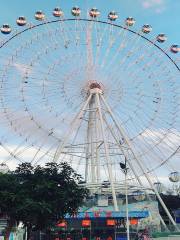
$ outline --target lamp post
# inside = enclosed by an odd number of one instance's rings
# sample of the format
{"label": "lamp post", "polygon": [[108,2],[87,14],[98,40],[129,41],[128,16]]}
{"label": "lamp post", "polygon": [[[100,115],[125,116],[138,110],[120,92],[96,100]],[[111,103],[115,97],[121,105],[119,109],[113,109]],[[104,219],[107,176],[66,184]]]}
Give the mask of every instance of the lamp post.
{"label": "lamp post", "polygon": [[125,157],[125,162],[123,163],[120,162],[120,167],[123,172],[125,176],[125,188],[126,204],[126,222],[127,236],[127,240],[130,240],[129,225],[129,217],[128,202],[128,192],[127,177],[128,170],[127,165],[127,160]]}

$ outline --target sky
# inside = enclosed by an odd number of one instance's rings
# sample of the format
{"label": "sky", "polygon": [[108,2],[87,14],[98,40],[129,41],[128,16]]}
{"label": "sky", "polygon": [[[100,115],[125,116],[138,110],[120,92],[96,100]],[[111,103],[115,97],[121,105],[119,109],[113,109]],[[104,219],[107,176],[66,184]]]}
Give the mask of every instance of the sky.
{"label": "sky", "polygon": [[135,18],[137,22],[137,26],[141,26],[143,24],[152,24],[153,30],[157,33],[166,33],[168,37],[170,43],[180,44],[180,34],[178,30],[180,23],[180,16],[179,12],[180,6],[180,0],[32,0],[28,1],[20,0],[0,0],[0,24],[7,23],[14,24],[15,20],[18,16],[23,15],[32,20],[33,15],[36,10],[42,10],[48,14],[51,14],[52,9],[57,6],[59,6],[65,10],[66,16],[70,16],[70,10],[72,6],[78,6],[85,9],[92,7],[97,7],[102,13],[102,15],[106,16],[110,10],[114,10],[118,12],[119,16],[119,21],[123,22],[126,17],[131,16]]}

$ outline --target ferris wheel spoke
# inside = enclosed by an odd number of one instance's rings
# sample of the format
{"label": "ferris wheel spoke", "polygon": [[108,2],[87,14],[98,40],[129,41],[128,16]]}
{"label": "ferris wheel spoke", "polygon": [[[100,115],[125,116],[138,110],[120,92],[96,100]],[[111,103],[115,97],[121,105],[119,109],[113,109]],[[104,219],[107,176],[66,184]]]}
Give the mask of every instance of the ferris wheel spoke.
{"label": "ferris wheel spoke", "polygon": [[[123,70],[125,71],[130,68],[133,64],[137,64],[140,60],[142,62],[144,58],[147,54],[149,51],[150,53],[152,49],[153,50],[154,47],[153,42],[147,46],[145,44],[141,44],[139,47],[139,43],[141,36],[140,34],[136,41],[134,45],[133,43],[133,47],[128,53],[126,59],[132,57],[137,54],[137,57],[132,62],[132,64],[129,60],[129,63],[125,65],[125,68]],[[138,55],[138,53],[139,52],[142,54]],[[138,46],[136,46],[137,44],[138,44]]]}
{"label": "ferris wheel spoke", "polygon": [[[9,147],[5,146],[1,141],[0,146],[11,156],[12,156],[11,149],[10,151]],[[21,158],[15,157],[14,156],[15,159],[22,163],[23,163],[23,160]]]}
{"label": "ferris wheel spoke", "polygon": [[[116,52],[112,58],[111,57],[111,61],[110,64],[105,67],[109,68],[111,66],[108,66],[111,65],[116,61],[116,60],[121,51],[125,49],[127,47],[126,43],[127,39],[126,40],[127,35],[127,31],[124,31],[124,30],[120,32],[119,35],[120,38],[117,40],[122,39],[120,43],[118,45]],[[101,68],[104,68],[105,62],[105,61],[107,58],[113,46],[113,41],[108,47],[103,58],[102,57],[103,61],[100,65]]]}
{"label": "ferris wheel spoke", "polygon": [[[150,137],[151,141],[152,139],[152,134]],[[138,118],[141,119],[141,117]],[[134,124],[133,123],[133,125],[134,125]],[[135,124],[135,126],[136,126],[136,125]],[[141,126],[141,125],[140,124],[140,126]],[[126,128],[126,130],[127,130],[127,129]],[[150,131],[150,130],[149,129],[149,131]],[[156,144],[157,144],[157,143],[156,142]]]}
{"label": "ferris wheel spoke", "polygon": [[[135,60],[132,61],[132,63],[126,64],[126,68],[124,69],[129,69],[129,67],[133,66],[133,65],[138,63],[140,59],[142,63],[142,60],[145,60],[145,57],[148,53],[149,51],[151,56],[151,53],[152,55],[151,51],[153,47],[153,44],[152,44],[148,46],[147,46],[143,44],[142,44],[136,49],[135,49],[134,53],[133,51],[134,54],[130,54],[131,58],[132,57],[135,53],[142,52],[140,56],[137,56]],[[128,54],[127,55],[128,57]]]}
{"label": "ferris wheel spoke", "polygon": [[[42,149],[44,147],[46,147],[47,148],[45,144],[49,142],[48,138],[45,138],[48,136],[45,136],[45,137],[42,142],[42,143],[39,147],[34,155],[31,160],[31,162],[33,165],[35,161],[37,164],[37,160],[36,160],[39,156],[37,155],[41,155]],[[45,155],[47,152],[46,150]]]}
{"label": "ferris wheel spoke", "polygon": [[[143,46],[144,48],[144,45],[140,46],[136,47],[136,46],[139,42],[141,38],[141,36],[135,36],[133,39],[133,36],[129,42],[129,45],[133,46],[129,49],[127,49],[127,52],[125,56],[122,52],[123,51],[119,52],[119,55],[117,54],[115,61],[118,61],[119,65],[122,69],[123,64],[124,66],[125,64],[130,58],[130,57],[136,55],[134,54],[138,52],[138,50],[140,50]],[[109,64],[107,61],[107,66],[105,68],[105,72],[107,69],[107,71],[111,68],[113,68],[112,63],[114,63],[110,61]],[[120,62],[119,60],[120,58]],[[128,65],[127,63],[126,65]]]}
{"label": "ferris wheel spoke", "polygon": [[[130,77],[134,78],[134,74],[139,74],[142,70],[142,72],[146,73],[146,69],[147,70],[152,66],[153,68],[154,64],[158,64],[156,63],[158,59],[159,58],[155,58],[155,59],[148,63],[145,63],[144,66],[143,66],[135,71],[130,74]],[[136,71],[138,70],[138,72]],[[150,74],[149,76],[151,76]]]}
{"label": "ferris wheel spoke", "polygon": [[[149,134],[149,139],[151,139],[151,145],[154,141],[155,144],[157,144],[152,147],[148,147],[148,151],[154,150],[152,149],[156,147],[154,146],[158,147],[158,145],[162,143],[167,135],[167,133],[166,133],[162,136],[160,138],[158,130],[157,133],[152,131],[150,128],[146,127],[146,128],[140,136],[144,139],[145,142],[146,138],[145,140],[143,133],[148,133],[149,131],[150,136]],[[166,147],[171,147],[167,142],[167,140],[165,143]],[[147,153],[142,151],[140,152],[142,152],[141,155]],[[153,135],[155,138],[155,140],[153,140]],[[140,117],[139,119],[141,119]],[[135,124],[134,126],[136,126]],[[148,134],[147,135],[148,137]]]}
{"label": "ferris wheel spoke", "polygon": [[[127,63],[126,66],[128,66],[124,71],[127,69],[128,69],[133,66],[134,63],[136,66],[139,61],[140,58],[141,62],[142,62],[144,54],[143,52],[142,56],[141,54],[138,60],[138,57],[136,57],[136,59],[132,61],[131,65],[129,67]],[[140,50],[142,51],[143,50],[147,52],[148,52],[148,51],[147,47],[146,50],[144,45],[143,45],[141,46],[137,49],[136,50],[137,53],[139,49]],[[117,73],[119,69],[116,64],[114,68],[113,67],[113,72],[116,73]],[[122,57],[119,63],[119,64],[123,69],[123,63],[122,60],[123,62],[122,58],[123,59]],[[124,59],[129,59],[128,54],[124,57]],[[151,49],[151,46],[148,48]],[[131,53],[131,52],[132,51],[128,52]],[[131,54],[132,56],[134,55],[132,54]],[[113,78],[115,78],[114,75]],[[131,72],[133,72],[132,70]],[[134,53],[135,55],[135,52]],[[124,62],[125,64],[125,61]]]}
{"label": "ferris wheel spoke", "polygon": [[50,159],[52,159],[54,155],[55,149],[56,151],[57,146],[61,141],[59,138],[58,140],[55,144],[53,141],[53,145],[51,141],[50,143],[50,146],[47,146],[45,151],[43,152],[45,153],[39,152],[39,156],[40,155],[39,157],[37,154],[36,159],[33,160],[34,165],[40,164],[41,161],[44,161],[45,158],[48,157],[47,161]]}
{"label": "ferris wheel spoke", "polygon": [[11,150],[11,152],[10,156],[8,156],[4,162],[5,163],[6,163],[10,160],[12,159],[10,158],[14,158],[18,157],[18,151],[22,146],[23,145],[26,143],[26,140],[23,140],[19,145],[14,148],[16,149]]}
{"label": "ferris wheel spoke", "polygon": [[[145,114],[147,113],[143,111],[143,108],[141,102],[138,104],[137,103],[135,110],[134,108],[130,117],[129,115],[129,117],[125,122],[123,121],[122,123],[127,123],[130,119],[131,121],[132,116],[131,118],[132,114],[136,115],[134,116],[138,116],[138,114],[140,111],[142,115],[142,112],[145,118],[146,116],[146,120],[149,122],[145,124],[150,127],[150,126],[152,122],[156,116],[157,110],[153,108],[148,110],[152,110],[152,115]],[[145,107],[145,102],[144,105]]]}
{"label": "ferris wheel spoke", "polygon": [[98,64],[100,60],[99,58],[100,58],[101,51],[103,48],[103,42],[106,36],[107,32],[109,28],[108,24],[107,26],[104,27],[106,28],[101,29],[101,26],[100,26],[96,24],[96,30],[98,33],[96,35],[96,47],[95,56],[94,60],[95,59],[94,63],[95,67],[99,65]]}
{"label": "ferris wheel spoke", "polygon": [[[10,119],[9,115],[8,115],[6,116],[5,116],[8,122],[9,126],[13,128],[15,131],[15,132],[19,132],[21,128],[16,124],[22,125],[22,120],[24,118],[20,118],[21,120],[18,124],[18,121],[17,123],[15,122],[15,126],[13,122],[14,122],[14,121]],[[30,124],[31,121],[32,122],[36,123],[34,122],[36,121],[34,121],[32,116],[30,115],[29,117],[25,117],[24,120],[25,125],[27,123],[26,118]],[[38,129],[42,128],[39,124],[38,126]],[[20,133],[21,136],[24,134]],[[30,131],[30,128],[27,130]],[[16,121],[18,120],[14,120]]]}

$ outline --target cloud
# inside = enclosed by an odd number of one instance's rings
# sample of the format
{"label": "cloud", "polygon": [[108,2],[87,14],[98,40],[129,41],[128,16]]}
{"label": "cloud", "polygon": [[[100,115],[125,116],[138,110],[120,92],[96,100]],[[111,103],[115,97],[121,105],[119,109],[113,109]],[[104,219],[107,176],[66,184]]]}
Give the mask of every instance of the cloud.
{"label": "cloud", "polygon": [[164,11],[166,7],[165,0],[140,0],[141,2],[142,7],[145,9],[151,9],[155,11],[156,13],[160,13]]}

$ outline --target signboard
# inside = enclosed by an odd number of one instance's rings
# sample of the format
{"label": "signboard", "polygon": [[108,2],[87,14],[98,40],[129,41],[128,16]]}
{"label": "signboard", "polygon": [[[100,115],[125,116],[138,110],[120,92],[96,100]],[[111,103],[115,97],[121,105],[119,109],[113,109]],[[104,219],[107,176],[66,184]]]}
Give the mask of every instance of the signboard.
{"label": "signboard", "polygon": [[[87,216],[90,218],[98,218],[96,217],[106,218],[107,216],[107,212],[105,211],[96,211],[94,212],[80,212],[75,216],[71,217],[70,215],[66,215],[66,219],[70,218],[74,218],[73,217],[78,219],[82,219],[87,218]],[[147,211],[143,211],[143,210],[141,211],[129,211],[129,217],[132,218],[145,218],[149,216],[149,212]],[[114,218],[125,218],[126,216],[126,211],[112,211],[111,213],[111,217]],[[109,211],[108,214],[109,216]]]}

